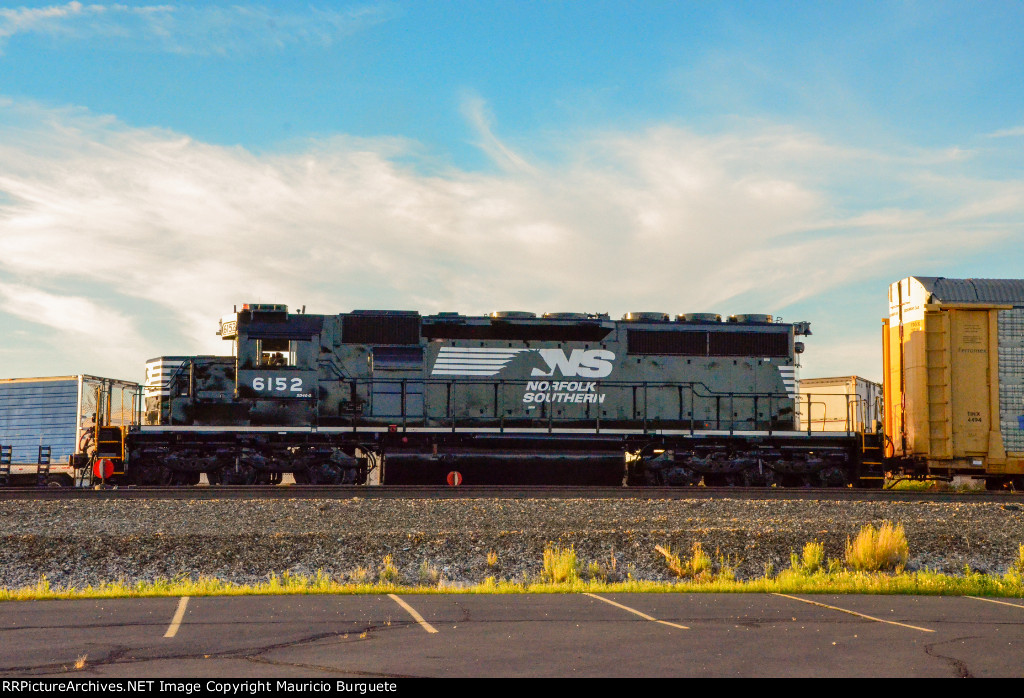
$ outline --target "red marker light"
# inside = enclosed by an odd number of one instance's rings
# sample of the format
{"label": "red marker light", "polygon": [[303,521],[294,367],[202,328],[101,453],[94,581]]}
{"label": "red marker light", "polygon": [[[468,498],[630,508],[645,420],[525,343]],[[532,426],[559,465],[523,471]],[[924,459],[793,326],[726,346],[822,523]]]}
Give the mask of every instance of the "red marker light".
{"label": "red marker light", "polygon": [[114,463],[109,459],[99,459],[95,461],[93,468],[93,473],[96,479],[101,479],[105,480],[110,478],[114,472]]}

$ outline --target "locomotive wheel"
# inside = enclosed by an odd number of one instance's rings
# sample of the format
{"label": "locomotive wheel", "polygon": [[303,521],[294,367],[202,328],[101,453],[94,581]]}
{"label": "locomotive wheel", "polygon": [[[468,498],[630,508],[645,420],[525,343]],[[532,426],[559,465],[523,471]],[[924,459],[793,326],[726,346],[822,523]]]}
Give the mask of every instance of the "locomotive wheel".
{"label": "locomotive wheel", "polygon": [[221,484],[228,485],[252,485],[256,483],[257,479],[257,473],[255,469],[244,464],[225,468],[221,470],[220,475]]}
{"label": "locomotive wheel", "polygon": [[[337,467],[329,463],[323,463],[316,465],[312,465],[305,468],[303,473],[308,484],[319,485],[340,484],[343,479],[343,474]],[[299,478],[296,478],[297,483]]]}
{"label": "locomotive wheel", "polygon": [[818,473],[818,477],[822,486],[827,487],[843,487],[850,483],[849,477],[845,468],[837,465],[824,468]]}
{"label": "locomotive wheel", "polygon": [[753,487],[769,487],[775,484],[776,478],[774,471],[766,467],[759,470],[755,468],[749,468],[743,472],[743,485]]}
{"label": "locomotive wheel", "polygon": [[649,476],[653,475],[655,480],[654,484],[661,486],[675,487],[696,485],[700,480],[700,475],[688,468],[677,466],[654,471],[648,471]]}
{"label": "locomotive wheel", "polygon": [[783,487],[787,487],[791,488],[796,487],[810,487],[811,485],[808,476],[801,474],[787,474],[782,476],[782,477],[778,484]]}
{"label": "locomotive wheel", "polygon": [[141,467],[137,467],[131,471],[130,478],[132,484],[143,486],[167,486],[171,484],[173,479],[173,473],[167,466],[163,465],[141,464]]}
{"label": "locomotive wheel", "polygon": [[180,486],[193,486],[198,484],[202,474],[198,472],[182,471],[178,471],[171,474],[171,485]]}

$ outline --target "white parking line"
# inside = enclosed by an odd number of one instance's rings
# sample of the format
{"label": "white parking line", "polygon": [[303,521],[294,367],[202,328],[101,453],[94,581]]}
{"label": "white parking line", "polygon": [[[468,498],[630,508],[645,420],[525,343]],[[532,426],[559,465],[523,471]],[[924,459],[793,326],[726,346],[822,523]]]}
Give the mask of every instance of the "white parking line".
{"label": "white parking line", "polygon": [[627,611],[650,621],[679,629],[684,629],[689,630],[689,627],[657,619],[641,612],[637,610],[618,603],[609,599],[590,593],[584,592],[584,595],[589,597],[594,598]]}
{"label": "white parking line", "polygon": [[170,625],[164,635],[165,638],[171,638],[175,636],[179,628],[184,615],[190,597],[184,595],[180,600]]}
{"label": "white parking line", "polygon": [[437,633],[438,631],[423,618],[419,613],[403,600],[394,594],[388,594],[389,598],[393,599],[397,603],[412,616],[415,621],[428,633]]}
{"label": "white parking line", "polygon": [[779,593],[772,593],[772,595],[798,601],[817,606],[845,613],[873,621],[904,627],[925,632],[936,632],[933,630],[894,621],[886,620],[864,614],[854,611],[837,607],[806,599]]}
{"label": "white parking line", "polygon": [[967,596],[966,598],[994,603],[1009,606],[1015,607],[1024,610],[1024,605],[1006,602],[988,598],[981,597]]}

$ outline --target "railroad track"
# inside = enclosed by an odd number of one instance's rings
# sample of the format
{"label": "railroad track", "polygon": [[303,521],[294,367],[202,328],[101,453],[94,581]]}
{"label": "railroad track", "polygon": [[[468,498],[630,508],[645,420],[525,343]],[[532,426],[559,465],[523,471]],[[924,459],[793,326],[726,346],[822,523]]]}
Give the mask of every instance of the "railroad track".
{"label": "railroad track", "polygon": [[378,499],[394,498],[419,499],[484,498],[539,499],[713,499],[883,501],[902,502],[1004,502],[1024,509],[1024,492],[920,492],[840,488],[814,489],[810,488],[646,487],[484,486],[443,487],[429,486],[346,486],[280,485],[273,486],[122,487],[101,489],[88,489],[64,487],[10,487],[0,489],[0,500],[82,500],[147,499],[181,500],[200,499],[346,499],[355,498]]}

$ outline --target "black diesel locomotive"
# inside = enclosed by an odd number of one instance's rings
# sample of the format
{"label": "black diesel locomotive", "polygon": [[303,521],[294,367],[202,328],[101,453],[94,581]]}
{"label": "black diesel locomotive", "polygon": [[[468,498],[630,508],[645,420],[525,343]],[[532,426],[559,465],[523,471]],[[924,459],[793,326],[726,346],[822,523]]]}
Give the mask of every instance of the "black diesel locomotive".
{"label": "black diesel locomotive", "polygon": [[496,312],[488,316],[398,311],[356,311],[335,315],[290,314],[284,305],[251,304],[222,319],[219,334],[233,346],[232,356],[159,357],[148,362],[143,424],[124,431],[123,450],[98,473],[111,480],[143,484],[195,484],[204,472],[211,484],[274,484],[289,472],[299,484],[432,484],[723,485],[837,486],[881,483],[880,464],[865,462],[861,437],[853,433],[799,431],[797,403],[798,337],[810,334],[809,323],[785,323],[769,315],[721,316],[710,314],[629,313],[616,322],[605,314]]}

